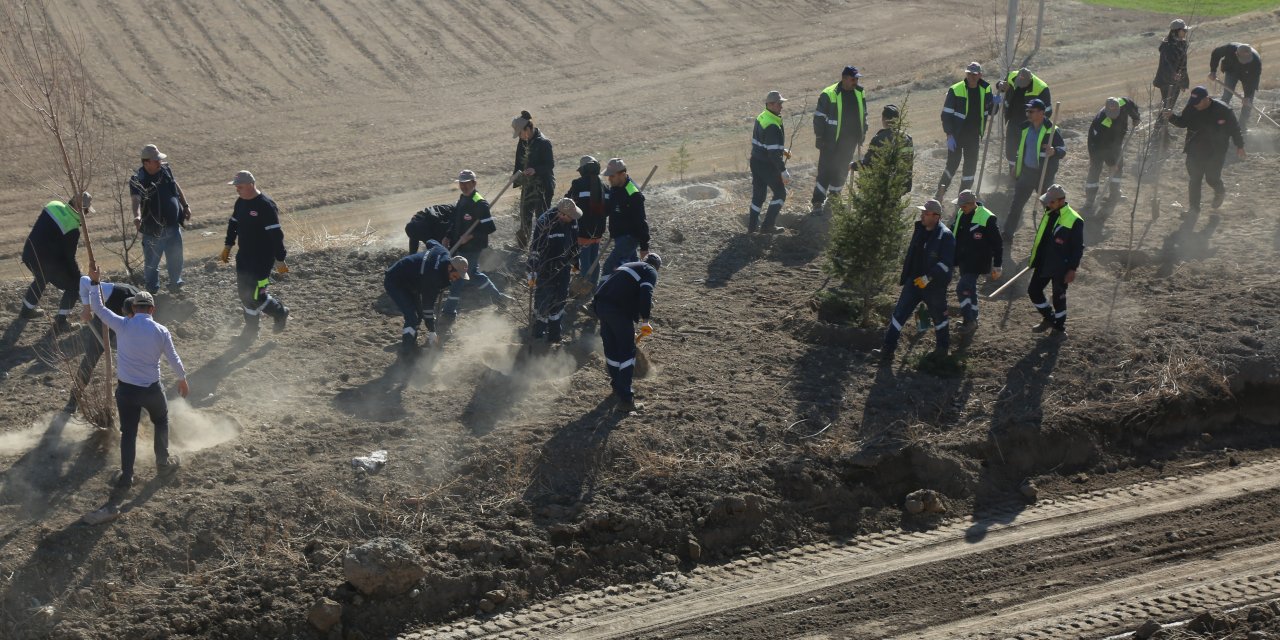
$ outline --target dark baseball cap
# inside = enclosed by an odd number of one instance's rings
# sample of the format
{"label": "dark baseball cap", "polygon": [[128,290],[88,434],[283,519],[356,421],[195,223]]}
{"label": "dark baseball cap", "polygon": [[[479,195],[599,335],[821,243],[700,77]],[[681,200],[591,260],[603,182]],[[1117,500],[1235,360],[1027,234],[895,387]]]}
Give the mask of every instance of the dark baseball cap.
{"label": "dark baseball cap", "polygon": [[1027,102],[1026,107],[1027,110],[1033,109],[1037,109],[1041,111],[1045,111],[1046,107],[1045,103],[1039,98],[1035,98]]}
{"label": "dark baseball cap", "polygon": [[1191,90],[1190,95],[1186,104],[1190,106],[1198,104],[1203,99],[1209,96],[1208,90],[1203,86],[1197,86]]}
{"label": "dark baseball cap", "polygon": [[857,67],[849,65],[845,67],[842,72],[842,76],[850,76],[856,78],[864,77],[862,76],[864,75],[860,73]]}
{"label": "dark baseball cap", "polygon": [[882,119],[896,119],[901,116],[899,109],[896,105],[888,104],[882,110]]}

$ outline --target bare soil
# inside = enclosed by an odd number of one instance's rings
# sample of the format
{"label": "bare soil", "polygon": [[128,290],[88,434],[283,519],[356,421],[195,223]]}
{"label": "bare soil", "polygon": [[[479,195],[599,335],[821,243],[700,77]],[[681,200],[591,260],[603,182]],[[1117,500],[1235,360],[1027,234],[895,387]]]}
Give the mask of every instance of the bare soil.
{"label": "bare soil", "polygon": [[[1274,270],[1280,227],[1266,212],[1280,161],[1264,128],[1249,139],[1261,152],[1226,168],[1229,196],[1220,215],[1184,218],[1185,176],[1177,155],[1165,163],[1158,216],[1151,213],[1148,184],[1132,218],[1128,199],[1107,215],[1086,215],[1089,250],[1071,295],[1070,341],[1050,345],[1026,331],[1036,318],[1017,284],[1006,298],[987,302],[962,375],[942,377],[916,370],[914,358],[932,348],[932,336],[906,336],[896,365],[879,369],[867,355],[881,333],[830,322],[815,311],[826,221],[805,216],[812,158],[796,160],[799,185],[782,217],[788,233],[768,243],[742,235],[749,180],[728,159],[698,188],[668,182],[649,188],[654,245],[665,257],[649,351],[656,371],[636,387],[647,408],[635,416],[612,412],[598,342],[586,318],[574,317],[573,342],[552,352],[520,355],[521,305],[500,312],[469,300],[456,334],[439,354],[410,363],[396,358],[400,321],[381,292],[381,271],[405,250],[397,229],[422,200],[375,199],[325,211],[396,222],[373,226],[379,240],[325,237],[295,222],[293,272],[271,287],[295,312],[289,328],[244,348],[232,341],[241,324],[232,272],[208,259],[230,198],[215,181],[253,156],[277,176],[263,188],[295,208],[413,188],[424,173],[447,177],[460,157],[487,158],[496,173],[506,164],[506,102],[488,99],[503,64],[462,54],[469,41],[425,18],[420,25],[337,8],[329,28],[384,28],[439,35],[439,47],[397,55],[381,49],[410,38],[352,39],[343,57],[306,16],[290,38],[265,39],[316,65],[261,78],[255,100],[240,105],[238,76],[202,84],[203,98],[177,84],[165,93],[188,113],[184,137],[158,141],[163,149],[206,148],[187,170],[208,210],[208,239],[193,232],[184,297],[159,296],[159,318],[172,329],[193,381],[189,403],[174,402],[174,441],[185,462],[173,480],[152,479],[147,432],[140,439],[140,481],[119,521],[94,528],[77,521],[104,501],[117,441],[64,414],[68,380],[41,355],[75,350],[74,338],[52,339],[47,320],[8,323],[0,357],[0,629],[7,638],[314,637],[306,612],[323,595],[344,606],[334,637],[382,638],[476,613],[491,590],[507,595],[486,617],[569,592],[645,580],[758,552],[887,529],[929,530],[940,517],[904,515],[903,498],[919,488],[938,491],[952,516],[1024,503],[1018,487],[1032,477],[1047,498],[1164,476],[1168,467],[1272,458],[1277,448],[1280,278]],[[911,22],[917,35],[955,19],[936,4],[795,7],[792,21],[753,7],[714,3],[679,10],[644,9],[645,37],[622,37],[622,13],[604,24],[584,6],[564,10],[601,55],[559,46],[502,89],[517,95],[564,95],[541,108],[558,115],[561,165],[621,126],[661,131],[662,141],[615,143],[602,149],[668,149],[681,135],[734,136],[723,158],[738,157],[758,85],[813,90],[830,75],[826,55],[847,33],[801,29],[806,10],[866,18],[865,32],[894,45],[867,49],[873,64],[921,82],[916,183],[923,194],[940,174],[932,102],[966,50],[909,46],[889,25]],[[343,582],[344,552],[379,535],[402,539],[421,554],[429,571],[417,590],[391,599],[366,599]],[[1084,54],[1064,44],[1046,74],[1062,72],[1065,96],[1079,95],[1064,121],[1072,150],[1059,179],[1074,195],[1085,175],[1082,131],[1101,94],[1121,91],[1073,84]],[[1134,15],[1101,16],[1069,4],[1055,18],[1087,21],[1103,44],[1135,30]],[[1261,542],[1232,503],[1212,523],[1214,545]],[[518,256],[498,250],[485,260],[498,284],[524,301]],[[1098,557],[1080,554],[1044,559],[1045,575],[1069,576],[1098,564]],[[791,21],[798,36],[763,54],[748,33]],[[570,29],[535,9],[506,19],[529,34]],[[428,94],[432,54],[471,65]],[[367,68],[383,69],[341,86],[332,104],[304,94]],[[5,179],[4,210],[31,209],[32,190]],[[386,448],[390,461],[379,474],[357,473],[350,459]],[[167,74],[172,56],[215,55],[237,61],[242,52],[183,44],[160,67]],[[1115,66],[1105,86],[1148,85],[1148,72]],[[527,40],[486,26],[485,40],[516,56]],[[1247,27],[1256,42],[1275,37],[1274,15],[1261,15]],[[338,132],[353,114],[369,121],[359,135]],[[379,116],[416,108],[425,94],[424,118]],[[798,629],[781,620],[760,634],[786,636]],[[286,106],[293,128],[279,127],[278,112],[270,96]],[[4,286],[11,301],[24,285],[16,271]],[[1030,240],[1025,223],[1013,255],[1023,257]],[[672,120],[673,93],[691,113]],[[606,82],[581,88],[603,63]],[[209,58],[201,73],[219,75],[224,64]],[[621,46],[629,62],[599,62]],[[921,53],[908,69],[897,46]],[[228,138],[254,112],[254,130]],[[1001,214],[1005,195],[994,189],[988,201]],[[134,104],[148,118],[173,112]],[[105,56],[127,78],[132,66]],[[1275,511],[1270,493],[1255,508]]]}

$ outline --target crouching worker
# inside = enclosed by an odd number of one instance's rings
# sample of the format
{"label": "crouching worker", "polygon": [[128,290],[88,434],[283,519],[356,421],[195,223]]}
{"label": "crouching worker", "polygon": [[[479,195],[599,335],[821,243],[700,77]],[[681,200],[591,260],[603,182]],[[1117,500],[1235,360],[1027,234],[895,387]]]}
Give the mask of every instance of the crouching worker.
{"label": "crouching worker", "polygon": [[397,261],[386,270],[384,276],[384,287],[387,294],[396,305],[404,317],[401,353],[409,357],[416,353],[418,326],[424,322],[427,330],[426,345],[433,347],[439,344],[436,328],[435,306],[440,294],[454,282],[460,280],[468,280],[469,261],[463,256],[450,257],[448,250],[437,242],[429,241],[425,252],[411,254]]}
{"label": "crouching worker", "polygon": [[663,264],[659,255],[651,252],[641,261],[622,264],[601,282],[593,299],[593,309],[599,319],[606,364],[618,410],[625,412],[639,411],[643,406],[634,402],[634,394],[631,386],[636,358],[636,335],[634,323],[640,321],[640,336],[650,335],[653,330],[649,321],[652,308],[652,296],[657,280],[657,272]]}

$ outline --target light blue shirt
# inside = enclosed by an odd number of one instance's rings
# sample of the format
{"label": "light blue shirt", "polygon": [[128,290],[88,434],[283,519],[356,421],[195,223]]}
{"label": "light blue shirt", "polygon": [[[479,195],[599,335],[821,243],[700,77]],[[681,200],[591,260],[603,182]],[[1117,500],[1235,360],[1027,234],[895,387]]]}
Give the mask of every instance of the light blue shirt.
{"label": "light blue shirt", "polygon": [[1042,152],[1038,145],[1038,143],[1043,126],[1037,127],[1029,124],[1023,156],[1023,162],[1025,166],[1032,168],[1038,168],[1040,159]]}
{"label": "light blue shirt", "polygon": [[162,356],[168,359],[169,365],[181,381],[186,379],[184,366],[175,349],[170,332],[162,325],[156,323],[150,314],[137,313],[131,318],[121,317],[105,307],[104,296],[100,287],[95,287],[96,291],[89,297],[93,313],[117,333],[117,377],[120,382],[137,386],[146,387],[160,381],[160,360]]}

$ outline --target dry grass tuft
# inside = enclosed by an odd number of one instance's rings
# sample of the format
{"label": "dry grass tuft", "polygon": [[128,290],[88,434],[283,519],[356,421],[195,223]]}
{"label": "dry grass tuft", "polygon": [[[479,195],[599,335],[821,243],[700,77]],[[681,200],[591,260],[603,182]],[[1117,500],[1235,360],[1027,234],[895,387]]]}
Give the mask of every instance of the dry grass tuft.
{"label": "dry grass tuft", "polygon": [[304,218],[291,214],[286,214],[287,224],[287,237],[290,243],[290,252],[302,253],[332,249],[347,249],[370,246],[378,239],[376,233],[371,226],[371,221],[367,221],[363,229],[356,227],[332,231],[326,225],[313,223]]}

